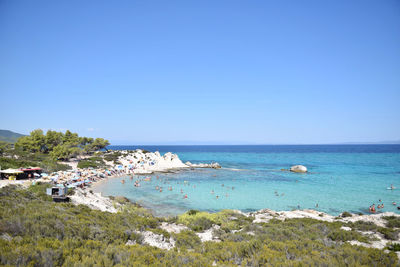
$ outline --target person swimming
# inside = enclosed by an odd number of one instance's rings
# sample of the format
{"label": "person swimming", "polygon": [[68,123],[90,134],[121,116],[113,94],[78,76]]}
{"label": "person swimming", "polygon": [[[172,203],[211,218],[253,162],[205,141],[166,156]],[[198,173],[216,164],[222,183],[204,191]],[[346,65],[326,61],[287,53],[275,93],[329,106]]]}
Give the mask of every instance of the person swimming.
{"label": "person swimming", "polygon": [[396,202],[392,202],[392,205],[397,205],[397,203]]}
{"label": "person swimming", "polygon": [[188,198],[188,195],[186,193],[183,198],[186,199]]}
{"label": "person swimming", "polygon": [[376,212],[375,205],[374,203],[371,207],[370,205],[370,212],[376,213],[374,212]]}

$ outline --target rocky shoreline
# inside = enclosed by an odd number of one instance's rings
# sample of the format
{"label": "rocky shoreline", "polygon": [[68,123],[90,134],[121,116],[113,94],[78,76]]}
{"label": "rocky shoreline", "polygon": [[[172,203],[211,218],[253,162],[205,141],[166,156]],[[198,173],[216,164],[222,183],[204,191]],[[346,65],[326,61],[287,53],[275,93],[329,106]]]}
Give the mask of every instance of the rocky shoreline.
{"label": "rocky shoreline", "polygon": [[[330,223],[339,222],[345,225],[352,223],[362,222],[379,227],[385,227],[387,222],[386,217],[400,217],[400,215],[392,212],[388,212],[376,214],[370,214],[362,215],[347,213],[340,216],[335,216],[314,210],[307,209],[303,210],[283,211],[276,211],[268,209],[263,209],[253,212],[244,213],[238,210],[233,210],[232,212],[246,217],[252,219],[252,224],[261,224],[268,223],[273,219],[283,221],[293,219],[311,219]],[[82,204],[94,209],[114,213],[118,212],[124,205],[117,203],[108,197],[103,196],[98,193],[93,193],[89,188],[85,189],[77,189],[71,199],[72,203],[77,205]],[[354,240],[347,242],[353,245],[357,245],[371,248],[384,249],[389,244],[400,244],[400,239],[394,240],[388,240],[382,233],[371,231],[364,231],[356,230],[362,234],[373,239],[371,243],[365,243]],[[160,234],[147,231],[138,232],[143,236],[145,244],[168,250],[175,246],[175,241],[170,238],[166,238]],[[215,232],[219,230],[220,226],[216,225],[211,225],[213,226],[202,232],[196,233],[202,242],[210,241],[215,242],[221,241],[216,237]],[[189,229],[186,225],[163,222],[160,228],[169,233],[178,233]],[[341,229],[345,231],[349,231],[353,230],[350,226],[342,226]],[[128,241],[127,245],[133,245],[134,241]],[[247,232],[248,235],[252,235],[252,232]],[[237,233],[244,229],[236,230]],[[230,219],[235,220],[234,216]]]}
{"label": "rocky shoreline", "polygon": [[[110,177],[124,175],[141,175],[159,172],[173,172],[177,170],[192,168],[222,168],[218,163],[193,164],[189,162],[183,163],[176,154],[168,153],[162,155],[158,152],[148,152],[141,150],[134,151],[122,151],[116,160],[119,164],[106,161],[108,168],[96,169],[75,169],[69,172],[58,172],[34,181],[51,182],[55,184],[67,183],[79,173],[80,179],[91,180],[86,186],[77,186],[69,197],[73,205],[84,205],[92,209],[112,213],[117,213],[123,210],[125,205],[133,205],[127,200],[122,202],[115,199],[124,197],[106,197],[92,191],[90,185]],[[390,239],[382,229],[386,229],[388,218],[400,218],[398,214],[390,212],[362,215],[347,213],[342,213],[340,217],[310,209],[286,211],[276,211],[268,209],[263,209],[257,211],[244,213],[238,210],[231,210],[232,214],[229,218],[232,222],[241,217],[246,217],[250,224],[256,228],[261,225],[267,224],[274,220],[284,221],[295,219],[310,219],[327,223],[340,223],[342,232],[357,232],[368,238],[369,242],[363,242],[359,240],[347,240],[348,244],[384,250],[391,244],[400,244],[400,240],[398,236],[399,228],[392,228],[397,234]],[[176,245],[176,240],[170,236],[166,236],[161,233],[141,229],[136,231],[143,239],[141,243],[167,250],[173,249]],[[221,242],[218,234],[221,230],[221,225],[213,224],[206,229],[195,233],[202,242]],[[167,221],[161,223],[158,229],[167,233],[178,234],[183,231],[191,229],[186,225],[175,222]],[[244,227],[240,229],[230,230],[231,234],[240,233],[246,235],[255,235],[254,231]],[[126,245],[136,245],[136,240],[128,240]],[[24,187],[28,186],[25,181]]]}
{"label": "rocky shoreline", "polygon": [[[69,166],[73,169],[66,171],[61,171],[45,174],[41,177],[32,181],[22,180],[17,181],[5,180],[1,181],[0,188],[9,184],[30,184],[30,182],[43,182],[52,183],[58,186],[66,186],[70,188],[84,187],[93,183],[101,181],[105,179],[125,175],[146,175],[156,173],[168,173],[186,169],[205,168],[211,168],[218,169],[222,167],[217,163],[205,163],[193,164],[189,162],[184,163],[179,159],[178,155],[168,152],[162,155],[157,151],[153,152],[138,149],[133,151],[126,150],[109,152],[99,156],[104,161],[104,165],[98,168],[79,168],[76,160],[65,162],[62,163]],[[113,161],[107,160],[107,156],[114,153],[118,153],[117,157]],[[89,157],[84,157],[80,160],[85,160]]]}
{"label": "rocky shoreline", "polygon": [[[172,172],[179,170],[190,168],[213,168],[218,169],[222,167],[217,163],[206,163],[194,164],[190,162],[183,163],[176,154],[168,153],[162,155],[158,152],[149,152],[141,150],[137,150],[133,152],[121,151],[121,156],[117,158],[121,165],[115,165],[108,163],[119,175],[148,174],[159,172]],[[267,223],[273,219],[282,221],[292,219],[311,219],[331,223],[339,222],[346,225],[353,223],[361,222],[379,227],[385,227],[387,222],[385,218],[390,217],[400,217],[398,214],[391,212],[361,215],[348,213],[344,216],[336,216],[310,209],[286,211],[276,211],[268,209],[263,209],[253,212],[246,213],[236,210],[233,212],[251,219],[253,224],[260,224]],[[110,198],[103,196],[99,193],[94,193],[88,188],[78,188],[70,198],[73,204],[82,204],[94,209],[114,213],[118,212],[123,206],[123,204],[117,203]],[[388,240],[382,233],[371,231],[363,231],[357,230],[363,235],[370,237],[375,241],[368,243],[360,242],[356,240],[349,241],[350,244],[379,249],[384,249],[389,244],[397,243],[400,244],[400,239],[394,240]],[[175,241],[170,238],[165,238],[163,235],[147,231],[140,232],[144,239],[143,243],[163,249],[172,249],[175,245]],[[210,241],[219,242],[218,238],[214,233],[219,230],[219,225],[211,225],[213,226],[203,232],[196,233],[202,242]],[[178,233],[188,229],[186,225],[164,222],[160,228],[169,233]],[[351,231],[352,227],[344,226],[341,229],[345,231]],[[128,241],[126,245],[133,245],[134,241]],[[247,233],[251,236],[252,232]]]}

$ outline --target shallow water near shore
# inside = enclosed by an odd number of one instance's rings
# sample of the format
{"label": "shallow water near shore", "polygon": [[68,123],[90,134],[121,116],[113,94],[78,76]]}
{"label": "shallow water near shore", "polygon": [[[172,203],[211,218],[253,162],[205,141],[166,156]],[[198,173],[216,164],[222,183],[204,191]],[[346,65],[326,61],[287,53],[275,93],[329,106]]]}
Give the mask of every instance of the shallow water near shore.
{"label": "shallow water near shore", "polygon": [[[151,151],[170,152],[177,153],[183,162],[202,163],[219,162],[223,169],[206,169],[184,170],[173,173],[161,173],[151,175],[151,181],[141,181],[141,187],[133,187],[135,179],[145,176],[124,177],[110,178],[94,186],[94,190],[107,195],[122,195],[152,210],[155,215],[176,215],[191,209],[215,212],[224,209],[238,209],[246,212],[267,208],[275,210],[314,209],[334,215],[346,211],[367,213],[370,205],[380,203],[379,198],[385,205],[381,212],[389,211],[400,213],[391,202],[397,202],[400,206],[400,145],[311,145],[309,146],[121,146],[110,147],[114,149],[132,149],[141,148]],[[306,165],[310,173],[302,174],[280,171],[296,164]],[[386,190],[392,184],[398,189]],[[163,191],[156,190],[155,186],[161,186]],[[187,193],[188,199],[182,198]],[[126,181],[123,185],[121,179]],[[172,191],[168,190],[171,185]]]}

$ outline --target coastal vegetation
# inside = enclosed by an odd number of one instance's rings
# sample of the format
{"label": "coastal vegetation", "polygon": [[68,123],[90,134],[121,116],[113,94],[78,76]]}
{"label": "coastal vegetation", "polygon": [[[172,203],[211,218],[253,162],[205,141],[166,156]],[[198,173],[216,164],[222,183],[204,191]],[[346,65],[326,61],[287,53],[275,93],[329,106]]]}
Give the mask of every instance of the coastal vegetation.
{"label": "coastal vegetation", "polygon": [[[347,223],[337,222],[330,223],[312,219],[288,219],[283,221],[275,219],[262,223],[252,223],[253,218],[234,211],[226,210],[216,213],[209,213],[192,210],[177,217],[159,218],[152,216],[149,211],[121,197],[116,197],[112,200],[121,207],[118,213],[103,212],[91,209],[86,206],[67,203],[54,203],[44,190],[50,185],[38,183],[25,189],[17,186],[8,186],[0,189],[0,265],[39,266],[174,266],[209,266],[213,264],[225,266],[257,266],[274,265],[283,266],[396,266],[399,260],[394,252],[398,249],[398,245],[390,245],[388,254],[382,250],[351,245],[346,241],[355,240],[368,243],[374,240],[362,234],[355,228],[372,229],[375,225],[355,223],[352,231],[342,231],[341,226],[351,226]],[[149,231],[175,240],[175,247],[169,251],[150,246],[144,242],[143,231]],[[169,233],[159,227],[163,223],[181,223],[189,228],[178,233]],[[198,234],[208,229],[212,230],[219,242],[202,242]],[[398,218],[387,218],[387,227],[383,229],[397,229]]]}
{"label": "coastal vegetation", "polygon": [[[48,130],[45,135],[41,128],[33,131],[27,136],[22,136],[18,138],[15,144],[11,145],[10,143],[0,142],[0,165],[1,169],[26,167],[33,166],[38,166],[49,172],[69,169],[69,166],[60,163],[60,161],[68,160],[74,157],[85,155],[91,155],[95,152],[103,149],[110,144],[107,139],[99,138],[80,137],[77,133],[73,133],[67,129],[66,133]],[[96,158],[86,160],[81,166],[97,166],[103,163]]]}
{"label": "coastal vegetation", "polygon": [[76,166],[79,168],[96,168],[105,167],[105,163],[102,157],[96,156],[92,156],[94,157],[87,158],[79,161],[78,165]]}
{"label": "coastal vegetation", "polygon": [[49,155],[38,153],[22,153],[19,151],[14,150],[10,150],[0,158],[0,165],[1,169],[6,169],[10,168],[12,169],[37,166],[37,167],[41,167],[44,171],[49,172],[66,170],[70,169],[70,166],[61,163],[53,159]]}
{"label": "coastal vegetation", "polygon": [[38,129],[31,132],[29,136],[24,136],[18,139],[15,145],[16,149],[33,153],[38,153],[50,154],[53,159],[63,159],[65,160],[81,154],[87,154],[104,148],[109,145],[108,141],[102,138],[96,138],[96,139],[85,137],[79,137],[77,133],[73,133],[68,130],[64,133],[50,130],[49,129],[45,135],[41,129]]}

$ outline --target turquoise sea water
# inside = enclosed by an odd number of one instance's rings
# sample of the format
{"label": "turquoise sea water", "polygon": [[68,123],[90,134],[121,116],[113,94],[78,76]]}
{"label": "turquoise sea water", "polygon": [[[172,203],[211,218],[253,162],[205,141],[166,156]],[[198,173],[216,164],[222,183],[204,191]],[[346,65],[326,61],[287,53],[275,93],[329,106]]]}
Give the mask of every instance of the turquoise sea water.
{"label": "turquoise sea water", "polygon": [[[379,204],[380,198],[386,207],[380,211],[391,211],[399,213],[396,206],[392,205],[393,201],[400,203],[400,145],[316,145],[312,146],[140,146],[150,151],[171,152],[177,153],[183,162],[189,161],[193,163],[206,162],[219,162],[224,169],[201,169],[180,171],[176,173],[152,175],[152,182],[142,181],[139,189],[133,186],[134,181],[126,177],[111,178],[95,187],[95,191],[100,191],[105,195],[122,195],[151,209],[157,215],[179,214],[191,209],[214,211],[225,209],[238,209],[244,211],[251,211],[267,208],[275,210],[286,210],[310,208],[336,215],[344,211],[367,213],[371,204]],[[280,170],[286,169],[295,164],[306,165],[310,173],[300,174]],[[112,149],[137,149],[137,146],[120,146]],[[156,185],[163,187],[163,193],[154,189]],[[399,189],[386,190],[392,184]],[[172,192],[166,189],[172,185]],[[122,179],[126,180],[125,184],[120,183]],[[187,199],[182,198],[184,194],[188,195]]]}

